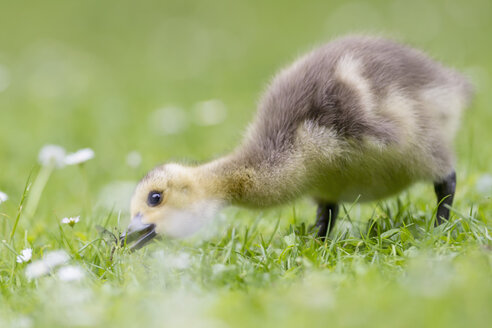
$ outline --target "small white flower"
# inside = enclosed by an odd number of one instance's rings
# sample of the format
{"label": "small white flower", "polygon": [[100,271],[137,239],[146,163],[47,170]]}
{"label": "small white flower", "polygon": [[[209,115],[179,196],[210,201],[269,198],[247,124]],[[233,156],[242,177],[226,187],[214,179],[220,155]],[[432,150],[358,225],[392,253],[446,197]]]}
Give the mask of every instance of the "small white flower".
{"label": "small white flower", "polygon": [[219,263],[212,265],[212,272],[214,276],[220,275],[221,274],[226,271],[227,271],[228,267],[226,265]]}
{"label": "small white flower", "polygon": [[99,191],[98,195],[99,203],[108,210],[123,211],[123,212],[128,211],[128,205],[131,201],[137,182],[133,181],[113,181],[105,186]]}
{"label": "small white flower", "polygon": [[31,263],[26,267],[25,274],[29,280],[40,277],[49,273],[56,267],[60,265],[65,264],[69,259],[69,255],[64,251],[60,250],[58,251],[53,251],[46,254],[41,260],[35,261]]}
{"label": "small white flower", "polygon": [[63,281],[80,281],[85,275],[84,271],[78,266],[69,265],[64,267],[60,268],[57,273],[58,278]]}
{"label": "small white flower", "polygon": [[152,113],[149,118],[149,123],[150,127],[156,134],[161,135],[168,135],[177,134],[185,130],[188,125],[188,121],[186,112],[182,109],[178,107],[166,107],[157,110]]}
{"label": "small white flower", "polygon": [[27,277],[29,280],[40,277],[49,273],[50,269],[43,260],[38,260],[40,261],[35,261],[29,264],[26,268],[25,273]]}
{"label": "small white flower", "polygon": [[16,260],[18,263],[22,263],[30,261],[32,257],[32,249],[30,248],[28,248],[21,251],[21,255],[18,255]]}
{"label": "small white flower", "polygon": [[93,150],[89,148],[85,148],[77,151],[66,156],[64,161],[66,165],[74,165],[83,163],[93,158],[94,158],[95,154]]}
{"label": "small white flower", "polygon": [[79,222],[80,218],[80,216],[76,216],[78,217],[66,217],[61,220],[61,223],[66,224],[67,224],[72,227],[77,223]]}
{"label": "small white flower", "polygon": [[127,154],[126,161],[127,165],[134,168],[138,167],[141,163],[142,162],[142,158],[140,154],[136,151],[133,151]]}
{"label": "small white flower", "polygon": [[198,125],[209,126],[218,124],[224,121],[227,115],[227,108],[221,100],[215,99],[211,99],[211,100],[200,102],[195,105],[193,110],[195,121]]}
{"label": "small white flower", "polygon": [[0,191],[0,204],[8,200],[9,196],[8,198],[8,195],[3,192]]}
{"label": "small white flower", "polygon": [[295,233],[294,232],[289,235],[283,237],[284,240],[287,245],[288,246],[292,246],[297,244],[296,237]]}
{"label": "small white flower", "polygon": [[492,174],[482,174],[478,179],[476,183],[476,188],[479,193],[483,194],[488,195],[492,194]]}
{"label": "small white flower", "polygon": [[167,263],[170,268],[181,269],[185,269],[189,267],[191,263],[191,261],[190,254],[184,252],[174,255],[170,256],[167,260]]}
{"label": "small white flower", "polygon": [[65,158],[66,152],[64,148],[60,146],[56,145],[44,145],[39,153],[38,158],[41,165],[46,166],[53,165],[58,168],[65,166]]}
{"label": "small white flower", "polygon": [[53,251],[46,254],[43,259],[43,262],[51,269],[59,265],[65,264],[69,259],[68,255],[65,251],[61,250],[57,250],[59,251]]}
{"label": "small white flower", "polygon": [[30,317],[24,316],[19,316],[11,321],[11,323],[9,326],[9,327],[14,328],[29,328],[34,327],[33,321]]}

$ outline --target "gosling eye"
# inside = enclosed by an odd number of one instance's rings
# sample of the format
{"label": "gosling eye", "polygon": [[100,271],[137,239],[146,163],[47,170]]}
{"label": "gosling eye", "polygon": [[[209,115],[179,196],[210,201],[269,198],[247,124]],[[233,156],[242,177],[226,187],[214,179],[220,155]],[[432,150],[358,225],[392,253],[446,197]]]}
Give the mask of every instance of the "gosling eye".
{"label": "gosling eye", "polygon": [[162,192],[156,191],[151,191],[148,196],[147,203],[149,206],[154,207],[158,205],[162,202]]}

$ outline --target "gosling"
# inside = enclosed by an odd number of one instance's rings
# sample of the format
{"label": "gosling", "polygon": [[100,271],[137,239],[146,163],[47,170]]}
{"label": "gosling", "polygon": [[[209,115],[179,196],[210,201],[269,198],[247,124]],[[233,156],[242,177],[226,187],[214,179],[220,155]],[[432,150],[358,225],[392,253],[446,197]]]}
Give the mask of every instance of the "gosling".
{"label": "gosling", "polygon": [[138,184],[131,203],[132,221],[123,237],[127,242],[136,241],[132,248],[140,248],[156,235],[183,237],[196,231],[223,206],[232,205],[259,208],[286,203],[305,195],[314,199],[318,206],[315,225],[319,237],[325,238],[335,223],[341,202],[366,201],[378,200],[399,192],[418,181],[433,181],[438,203],[436,225],[448,219],[455,191],[456,179],[452,146],[463,109],[470,103],[473,88],[463,76],[433,60],[420,51],[382,38],[358,36],[350,36],[335,40],[308,53],[280,72],[273,80],[260,101],[256,118],[250,126],[242,143],[233,153],[203,165],[193,166],[166,164],[151,170]]}

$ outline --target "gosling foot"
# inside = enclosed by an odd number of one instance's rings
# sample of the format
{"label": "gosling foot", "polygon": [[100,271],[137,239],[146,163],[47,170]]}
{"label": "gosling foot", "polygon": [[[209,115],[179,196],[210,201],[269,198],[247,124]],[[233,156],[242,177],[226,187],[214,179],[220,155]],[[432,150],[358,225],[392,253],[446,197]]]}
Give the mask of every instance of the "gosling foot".
{"label": "gosling foot", "polygon": [[434,183],[434,187],[437,198],[438,206],[435,224],[436,226],[442,224],[444,220],[448,220],[450,212],[449,207],[452,205],[454,197],[456,185],[456,175],[454,170],[452,173],[447,176],[442,180]]}
{"label": "gosling foot", "polygon": [[318,202],[318,205],[316,219],[315,228],[318,229],[317,236],[324,240],[326,236],[330,233],[332,229],[335,224],[338,214],[339,208],[338,204],[329,202]]}

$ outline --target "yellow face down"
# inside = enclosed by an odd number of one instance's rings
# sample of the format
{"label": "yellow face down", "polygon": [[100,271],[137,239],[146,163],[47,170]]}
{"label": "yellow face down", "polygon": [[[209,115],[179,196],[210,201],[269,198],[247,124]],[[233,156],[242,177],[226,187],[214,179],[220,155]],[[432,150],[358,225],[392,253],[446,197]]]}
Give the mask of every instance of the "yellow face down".
{"label": "yellow face down", "polygon": [[197,231],[209,220],[214,217],[222,202],[216,199],[211,198],[201,182],[200,171],[190,167],[186,167],[176,164],[167,164],[158,167],[148,173],[139,183],[134,193],[131,203],[131,212],[132,220],[129,225],[126,233],[123,237],[129,243],[136,241],[132,248],[139,248],[157,235],[162,235],[176,238],[185,237]]}

